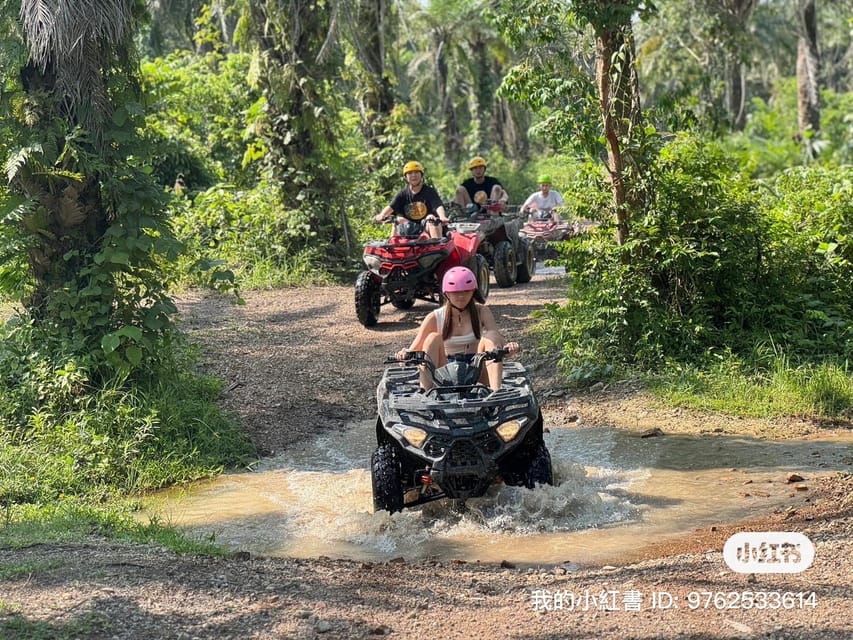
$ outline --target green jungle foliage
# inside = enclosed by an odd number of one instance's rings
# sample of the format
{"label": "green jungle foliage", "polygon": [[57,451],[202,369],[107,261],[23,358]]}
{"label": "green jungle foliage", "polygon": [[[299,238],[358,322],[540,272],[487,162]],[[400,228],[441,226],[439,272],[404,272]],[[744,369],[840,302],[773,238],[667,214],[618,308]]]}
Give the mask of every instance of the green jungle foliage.
{"label": "green jungle foliage", "polygon": [[2,330],[0,351],[0,503],[51,501],[68,494],[98,499],[142,491],[210,475],[246,459],[253,452],[233,420],[214,404],[222,383],[194,373],[194,356],[173,342],[161,346],[164,353],[157,366],[137,370],[132,378],[120,375],[107,379],[98,374],[98,357],[58,351],[52,343],[38,341],[39,329],[30,322],[11,320]]}
{"label": "green jungle foliage", "polygon": [[331,276],[327,265],[319,269],[314,265],[323,264],[324,258],[304,210],[288,210],[282,201],[280,192],[266,181],[253,188],[242,189],[223,183],[196,194],[193,199],[180,195],[173,199],[171,207],[173,225],[177,236],[185,242],[186,249],[180,260],[180,272],[185,274],[188,282],[214,288],[230,288],[235,277],[240,286],[251,288],[330,283]]}
{"label": "green jungle foliage", "polygon": [[187,189],[202,190],[221,182],[247,187],[255,182],[257,171],[255,164],[263,151],[255,133],[263,103],[260,92],[251,85],[251,57],[247,54],[229,54],[209,53],[200,57],[188,52],[176,52],[166,57],[143,62],[141,69],[142,88],[145,96],[146,118],[145,135],[150,139],[153,152],[151,163],[155,177],[163,186],[172,186],[178,174],[183,174]]}
{"label": "green jungle foliage", "polygon": [[853,284],[847,231],[852,215],[850,187],[853,171],[850,167],[827,168],[815,166],[791,170],[761,186],[746,178],[718,144],[682,134],[663,148],[653,170],[656,197],[647,214],[633,223],[631,240],[621,248],[612,243],[612,230],[608,223],[561,246],[561,256],[572,279],[567,304],[548,306],[546,325],[550,343],[563,352],[563,362],[572,380],[591,381],[623,369],[656,370],[671,361],[700,362],[722,350],[748,357],[760,344],[771,344],[795,363],[824,357],[849,358],[853,352]]}
{"label": "green jungle foliage", "polygon": [[[742,172],[758,177],[770,177],[786,168],[810,162],[811,158],[805,156],[803,146],[798,139],[797,124],[797,92],[796,79],[788,78],[777,83],[770,99],[766,101],[759,97],[754,98],[751,111],[744,130],[726,137],[723,143],[728,152],[737,160]],[[853,163],[853,93],[838,94],[828,89],[821,93],[821,132],[812,140],[822,163],[844,165]]]}
{"label": "green jungle foliage", "polygon": [[[166,215],[167,195],[152,177],[151,148],[139,133],[146,128],[136,69],[127,41],[135,15],[116,3],[93,12],[94,20],[83,24],[58,6],[51,27],[67,37],[38,38],[44,17],[29,4],[20,13],[14,3],[1,3],[0,26],[12,45],[3,45],[4,64],[0,69],[0,143],[7,183],[0,192],[0,291],[19,308],[0,329],[0,503],[48,502],[69,494],[96,500],[212,474],[252,453],[232,420],[214,405],[219,383],[194,374],[194,359],[187,355],[171,319],[176,309],[169,293],[175,280],[174,264],[182,248]],[[81,62],[62,47],[77,42],[92,55]],[[30,27],[30,57],[24,52],[22,25]]]}

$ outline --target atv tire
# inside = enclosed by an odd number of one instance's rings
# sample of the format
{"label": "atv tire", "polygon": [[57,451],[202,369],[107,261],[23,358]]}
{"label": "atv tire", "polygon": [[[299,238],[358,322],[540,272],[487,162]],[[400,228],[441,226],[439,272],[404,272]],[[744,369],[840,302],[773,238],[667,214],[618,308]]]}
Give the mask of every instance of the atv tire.
{"label": "atv tire", "polygon": [[371,458],[371,473],[374,511],[384,510],[392,513],[402,511],[404,502],[401,474],[401,468],[396,450],[392,444],[386,443],[379,446],[374,452]]}
{"label": "atv tire", "polygon": [[500,287],[511,287],[516,282],[517,268],[515,252],[511,242],[504,240],[496,244],[494,255],[494,268],[495,280]]}
{"label": "atv tire", "polygon": [[536,446],[533,452],[533,456],[530,460],[525,475],[525,486],[530,489],[534,489],[537,484],[553,485],[553,475],[552,464],[550,454],[544,442],[540,441]]}
{"label": "atv tire", "polygon": [[477,291],[482,297],[483,301],[487,300],[490,290],[490,271],[487,259],[482,254],[475,254],[469,261],[469,267],[475,275],[478,286]]}
{"label": "atv tire", "polygon": [[380,286],[371,276],[370,272],[364,270],[357,278],[355,286],[355,302],[356,314],[359,321],[363,326],[368,327],[376,325],[379,312],[380,312]]}
{"label": "atv tire", "polygon": [[519,244],[519,249],[523,258],[522,262],[518,265],[517,270],[516,282],[521,284],[530,282],[535,272],[535,267],[536,259],[534,247],[527,239],[520,239]]}

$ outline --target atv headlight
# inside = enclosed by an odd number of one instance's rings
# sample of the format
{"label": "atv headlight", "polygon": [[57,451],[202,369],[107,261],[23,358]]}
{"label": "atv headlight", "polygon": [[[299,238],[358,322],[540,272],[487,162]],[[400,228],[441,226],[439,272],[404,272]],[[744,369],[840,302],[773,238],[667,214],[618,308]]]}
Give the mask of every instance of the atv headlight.
{"label": "atv headlight", "polygon": [[446,256],[441,253],[433,253],[421,257],[418,260],[419,265],[424,269],[427,270],[431,268],[443,260]]}
{"label": "atv headlight", "polygon": [[521,428],[522,424],[517,420],[511,420],[501,424],[496,428],[496,432],[504,442],[509,442],[517,435]]}
{"label": "atv headlight", "polygon": [[422,429],[415,427],[404,427],[402,431],[402,436],[413,446],[420,448],[427,438],[427,432]]}
{"label": "atv headlight", "polygon": [[368,269],[373,272],[379,274],[382,264],[382,259],[376,256],[368,254],[363,256],[363,260]]}

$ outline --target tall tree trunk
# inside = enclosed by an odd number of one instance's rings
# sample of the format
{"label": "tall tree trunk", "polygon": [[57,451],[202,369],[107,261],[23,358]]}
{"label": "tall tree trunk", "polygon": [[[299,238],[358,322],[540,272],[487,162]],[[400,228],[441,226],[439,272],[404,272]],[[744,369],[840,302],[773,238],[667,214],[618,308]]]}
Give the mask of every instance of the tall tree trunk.
{"label": "tall tree trunk", "polygon": [[475,86],[476,109],[473,117],[477,120],[474,124],[478,130],[478,140],[472,140],[472,148],[486,150],[492,148],[497,141],[499,129],[493,129],[493,123],[496,113],[496,109],[500,109],[500,102],[496,95],[496,83],[495,78],[501,78],[501,70],[497,68],[498,64],[489,53],[486,42],[478,37],[472,44],[472,55],[475,61]]}
{"label": "tall tree trunk", "polygon": [[730,117],[733,129],[737,131],[742,131],[745,125],[745,79],[743,71],[743,66],[738,59],[729,58],[727,62],[726,97],[726,110]]}
{"label": "tall tree trunk", "polygon": [[798,6],[799,20],[799,28],[798,51],[796,68],[798,92],[798,121],[800,138],[810,156],[815,158],[816,152],[812,142],[820,129],[820,114],[818,77],[819,67],[819,55],[816,18],[816,0],[799,0]]}
{"label": "tall tree trunk", "polygon": [[363,68],[361,108],[362,130],[369,148],[376,149],[383,147],[381,140],[385,137],[387,121],[394,106],[394,94],[392,84],[386,73],[386,39],[390,27],[386,0],[360,0],[356,19],[358,30],[352,29],[351,41]]}
{"label": "tall tree trunk", "polygon": [[519,107],[519,105],[504,98],[497,98],[492,120],[487,124],[495,131],[496,143],[507,158],[526,160],[529,154],[529,140],[527,136],[527,130],[529,126],[529,117],[527,111]]}
{"label": "tall tree trunk", "polygon": [[725,25],[724,46],[726,62],[726,84],[725,107],[734,130],[742,130],[745,124],[745,108],[746,96],[742,57],[748,33],[747,25],[758,0],[717,0],[719,10]]}
{"label": "tall tree trunk", "polygon": [[436,78],[438,96],[441,104],[445,143],[445,153],[448,158],[456,158],[460,156],[463,150],[462,137],[460,132],[454,102],[448,86],[448,68],[445,51],[447,42],[443,40],[436,50],[436,62],[435,67],[437,71]]}
{"label": "tall tree trunk", "polygon": [[215,0],[211,5],[211,9],[218,18],[222,40],[229,51],[234,51],[233,38],[236,22],[235,16],[229,12],[229,8],[224,0]]}
{"label": "tall tree trunk", "polygon": [[261,54],[262,72],[260,76],[266,102],[266,123],[263,134],[267,150],[265,165],[277,183],[286,206],[307,214],[310,229],[317,241],[327,242],[329,247],[336,248],[336,241],[340,234],[340,222],[332,202],[335,191],[335,179],[324,153],[333,153],[336,106],[328,93],[327,79],[339,74],[339,61],[332,36],[333,6],[320,0],[259,0],[248,3],[254,36]]}
{"label": "tall tree trunk", "polygon": [[617,221],[616,241],[620,246],[628,240],[630,228],[630,213],[641,200],[641,192],[636,184],[631,184],[627,169],[635,164],[623,147],[623,143],[630,139],[633,128],[640,120],[639,86],[634,66],[633,43],[628,25],[627,32],[613,29],[599,32],[596,39],[596,78],[608,158],[608,170],[613,196],[613,206]]}

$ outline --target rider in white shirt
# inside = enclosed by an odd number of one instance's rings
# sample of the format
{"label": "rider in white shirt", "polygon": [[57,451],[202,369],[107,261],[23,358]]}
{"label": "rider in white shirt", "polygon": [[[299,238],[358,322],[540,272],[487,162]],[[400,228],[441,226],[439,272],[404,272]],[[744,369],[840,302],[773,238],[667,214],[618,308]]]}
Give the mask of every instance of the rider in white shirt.
{"label": "rider in white shirt", "polygon": [[550,188],[551,184],[551,179],[549,175],[545,174],[539,176],[538,181],[540,185],[540,190],[531,194],[523,204],[521,209],[522,213],[531,212],[533,218],[538,211],[550,211],[552,218],[555,222],[560,222],[561,219],[555,208],[565,204],[563,199],[560,193]]}

